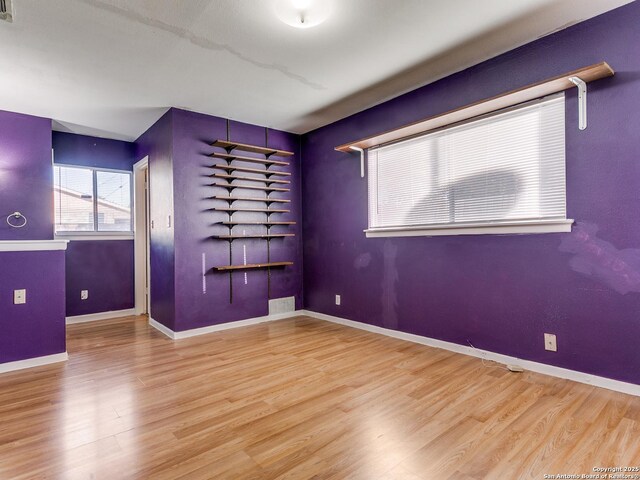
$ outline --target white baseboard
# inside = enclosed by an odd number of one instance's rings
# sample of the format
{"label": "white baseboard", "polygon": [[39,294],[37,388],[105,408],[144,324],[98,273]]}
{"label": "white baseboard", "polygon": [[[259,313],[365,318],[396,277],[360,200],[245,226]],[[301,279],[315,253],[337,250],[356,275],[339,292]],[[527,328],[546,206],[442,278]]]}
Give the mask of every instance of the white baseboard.
{"label": "white baseboard", "polygon": [[219,324],[188,330],[175,332],[162,324],[149,317],[149,325],[156,329],[170,338],[174,340],[178,340],[206,334],[236,328],[289,318],[297,316],[303,315],[302,311],[293,311],[284,313],[276,314]]}
{"label": "white baseboard", "polygon": [[303,315],[391,337],[416,343],[484,359],[507,365],[518,365],[527,370],[555,377],[574,381],[636,396],[640,396],[640,385],[620,381],[545,364],[521,359],[484,350],[476,349],[467,346],[385,328],[306,310],[298,311],[297,315]]}
{"label": "white baseboard", "polygon": [[66,351],[65,352],[51,355],[16,361],[0,364],[0,373],[4,373],[18,370],[40,366],[66,361],[68,360],[68,355]]}
{"label": "white baseboard", "polygon": [[66,317],[66,324],[73,324],[97,321],[118,318],[130,316],[135,316],[136,312],[135,308],[125,310],[102,312],[98,313],[74,316]]}

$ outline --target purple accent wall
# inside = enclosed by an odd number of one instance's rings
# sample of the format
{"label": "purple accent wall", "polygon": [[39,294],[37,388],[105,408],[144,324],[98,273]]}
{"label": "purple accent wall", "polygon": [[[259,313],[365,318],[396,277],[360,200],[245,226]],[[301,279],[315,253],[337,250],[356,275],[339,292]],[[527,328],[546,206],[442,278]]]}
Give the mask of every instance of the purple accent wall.
{"label": "purple accent wall", "polygon": [[[0,111],[0,240],[45,240],[53,238],[53,207],[51,153],[52,144],[51,135],[51,120],[43,118],[3,111]],[[28,218],[28,224],[23,228],[17,229],[9,227],[5,220],[7,215],[18,210]]]}
{"label": "purple accent wall", "polygon": [[[636,2],[542,39],[303,136],[304,275],[305,307],[311,310],[464,345],[470,341],[477,348],[634,383],[640,383],[640,352],[634,340],[640,337],[640,263],[640,224],[634,220],[640,216],[640,140],[640,57],[637,52],[640,41],[640,3]],[[367,227],[367,185],[359,175],[359,157],[334,151],[335,146],[604,60],[617,71],[615,77],[588,84],[588,130],[578,131],[576,91],[566,92],[567,210],[576,223],[571,234],[428,237],[367,239],[362,231]],[[559,352],[546,352],[543,347],[543,332],[557,334]],[[334,294],[342,294],[342,306],[334,305]]]}
{"label": "purple accent wall", "polygon": [[[33,252],[0,252],[0,332],[0,363],[10,362],[65,352],[65,316],[64,291],[65,287],[64,270],[64,251],[37,251]],[[13,289],[27,289],[27,303],[22,305],[13,305]]]}
{"label": "purple accent wall", "polygon": [[172,108],[136,141],[136,160],[149,156],[149,178],[150,220],[152,224],[150,232],[150,303],[151,317],[174,331],[175,323],[175,248],[173,222],[169,227],[168,220],[169,215],[173,218],[173,110]]}
{"label": "purple accent wall", "polygon": [[[66,253],[66,316],[72,316],[135,308],[134,291],[134,240],[89,240],[77,241],[71,240]],[[136,160],[135,143],[58,132],[52,132],[55,164],[95,167],[131,171]],[[89,298],[81,301],[80,290],[89,290]]]}
{"label": "purple accent wall", "polygon": [[[135,304],[134,291],[134,244],[132,240],[109,240],[103,241],[90,240],[86,241],[71,241],[68,245],[65,262],[66,268],[66,308],[67,316],[72,316],[122,310],[134,308]],[[89,298],[85,300],[80,300],[81,290],[89,290]]]}
{"label": "purple accent wall", "polygon": [[[233,273],[233,303],[229,304],[229,274],[210,271],[213,265],[229,265],[229,246],[227,241],[210,239],[215,234],[228,234],[228,228],[214,223],[228,219],[227,213],[211,211],[214,206],[227,206],[227,202],[209,199],[215,194],[226,195],[227,189],[211,187],[212,164],[220,161],[206,156],[216,150],[208,145],[214,140],[226,138],[226,119],[175,109],[173,113],[174,124],[173,159],[175,218],[176,331],[184,330],[260,316],[268,314],[267,270],[247,271],[246,282],[243,271]],[[271,261],[294,261],[294,266],[271,270],[271,298],[294,296],[298,307],[302,305],[301,185],[299,161],[299,136],[269,129],[267,146],[296,152],[295,156],[286,158],[291,164],[287,167],[273,167],[291,172],[291,192],[271,195],[291,199],[291,204],[285,207],[292,211],[287,214],[273,214],[272,219],[297,221],[298,225],[287,227],[272,227],[272,233],[296,233],[295,237],[271,240]],[[267,261],[267,246],[264,240],[251,239],[233,241],[233,264],[243,264],[244,246],[248,263],[258,263]],[[265,127],[230,121],[230,140],[265,146]],[[266,226],[234,226],[234,233],[266,233]],[[259,221],[267,219],[265,213],[235,213],[235,218]],[[206,255],[206,293],[203,293],[202,253]],[[261,196],[246,190],[236,190],[235,196]],[[263,208],[264,204],[244,203],[244,207]],[[255,163],[244,166],[259,168]]]}
{"label": "purple accent wall", "polygon": [[[226,190],[212,187],[211,166],[215,161],[207,155],[215,150],[209,144],[219,138],[226,138],[226,119],[176,109],[172,109],[139,139],[137,159],[149,155],[150,175],[151,217],[154,222],[151,235],[151,317],[175,331],[180,331],[260,316],[268,314],[267,271],[247,271],[247,283],[242,272],[233,274],[233,304],[229,304],[229,274],[212,272],[212,266],[229,264],[229,242],[211,239],[211,235],[228,233],[228,229],[215,223],[227,219],[226,214],[210,210],[215,206],[226,206],[226,202],[210,199],[215,194],[226,194]],[[299,136],[269,129],[269,146],[296,152],[287,170],[291,172],[291,213],[281,215],[279,219],[299,221],[295,227],[273,229],[295,233],[297,237],[273,240],[271,244],[271,260],[293,260],[294,266],[272,271],[272,298],[295,296],[298,309],[302,304],[301,184],[299,158]],[[233,245],[233,263],[242,263],[245,244],[248,263],[266,262],[266,242],[258,240],[236,241]],[[265,145],[265,127],[230,122],[230,139],[240,142]],[[265,227],[239,226],[233,231],[264,232]],[[242,214],[244,219],[265,220],[265,214]],[[203,291],[203,253],[205,257],[205,272],[206,292]],[[171,227],[168,227],[168,214],[172,216]],[[255,209],[261,206],[251,203]]]}

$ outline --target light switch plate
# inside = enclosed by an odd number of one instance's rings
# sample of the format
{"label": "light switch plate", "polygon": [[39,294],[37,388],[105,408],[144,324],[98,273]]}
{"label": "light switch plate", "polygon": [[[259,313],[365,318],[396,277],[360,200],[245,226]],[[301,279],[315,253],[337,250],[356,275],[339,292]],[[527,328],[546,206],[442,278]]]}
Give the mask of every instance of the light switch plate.
{"label": "light switch plate", "polygon": [[17,305],[22,304],[26,304],[26,289],[17,289],[19,290],[14,290],[14,304]]}

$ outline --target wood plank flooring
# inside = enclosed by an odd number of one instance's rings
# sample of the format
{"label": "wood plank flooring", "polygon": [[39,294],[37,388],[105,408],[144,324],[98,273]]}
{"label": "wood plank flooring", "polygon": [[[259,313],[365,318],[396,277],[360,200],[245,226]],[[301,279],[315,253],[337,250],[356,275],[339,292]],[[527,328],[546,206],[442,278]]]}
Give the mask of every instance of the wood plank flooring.
{"label": "wood plank flooring", "polygon": [[439,479],[543,479],[545,474],[588,474],[597,466],[640,466],[640,398],[531,373],[516,374],[483,364],[481,360],[304,317],[231,330],[173,342],[149,327],[143,317],[69,326],[68,339],[69,362],[0,375],[0,479],[168,479],[364,479],[368,480]]}

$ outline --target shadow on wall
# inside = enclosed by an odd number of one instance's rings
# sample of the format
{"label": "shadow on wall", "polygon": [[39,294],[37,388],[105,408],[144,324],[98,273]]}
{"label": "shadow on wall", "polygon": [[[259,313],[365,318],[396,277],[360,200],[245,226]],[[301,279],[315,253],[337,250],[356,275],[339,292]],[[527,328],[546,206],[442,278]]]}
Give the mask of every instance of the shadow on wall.
{"label": "shadow on wall", "polygon": [[570,267],[575,271],[607,285],[622,295],[632,292],[640,292],[640,249],[618,249],[610,242],[597,238],[598,226],[590,223],[581,223],[574,227],[570,235],[563,236],[559,250],[574,254],[570,261]]}
{"label": "shadow on wall", "polygon": [[516,205],[521,188],[521,182],[515,172],[507,170],[495,170],[467,177],[448,185],[437,187],[432,194],[425,197],[412,209],[405,220],[410,225],[413,217],[426,209],[435,207],[442,212],[448,212],[448,216],[442,219],[442,223],[454,221],[462,222],[467,219],[456,218],[455,208],[457,205],[458,215],[466,202],[473,201],[474,207],[485,207],[492,211],[492,216],[505,217]]}

